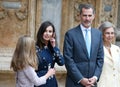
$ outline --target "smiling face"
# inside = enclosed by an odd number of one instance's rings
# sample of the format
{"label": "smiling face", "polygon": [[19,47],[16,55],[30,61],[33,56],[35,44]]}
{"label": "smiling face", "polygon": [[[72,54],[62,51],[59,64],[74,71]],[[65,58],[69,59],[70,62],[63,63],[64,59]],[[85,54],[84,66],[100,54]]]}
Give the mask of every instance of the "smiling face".
{"label": "smiling face", "polygon": [[110,28],[105,29],[103,35],[103,37],[104,43],[109,44],[111,44],[113,41],[115,37],[115,33],[113,27],[108,27]]}
{"label": "smiling face", "polygon": [[53,34],[53,30],[52,26],[48,26],[43,34],[43,40],[44,38],[46,45],[51,38],[52,38]]}
{"label": "smiling face", "polygon": [[91,26],[93,19],[94,21],[95,14],[93,14],[93,9],[91,8],[88,9],[82,8],[82,13],[80,15],[82,25],[87,28]]}

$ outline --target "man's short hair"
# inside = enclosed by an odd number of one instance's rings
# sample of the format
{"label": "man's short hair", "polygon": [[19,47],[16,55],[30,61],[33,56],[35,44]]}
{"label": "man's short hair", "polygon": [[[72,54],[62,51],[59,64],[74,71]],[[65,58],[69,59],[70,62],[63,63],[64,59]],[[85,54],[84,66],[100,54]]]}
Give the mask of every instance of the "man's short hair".
{"label": "man's short hair", "polygon": [[95,10],[92,4],[80,4],[79,7],[80,11],[80,15],[82,13],[82,9],[84,8],[87,9],[91,9],[89,8],[93,9],[93,14],[95,14]]}

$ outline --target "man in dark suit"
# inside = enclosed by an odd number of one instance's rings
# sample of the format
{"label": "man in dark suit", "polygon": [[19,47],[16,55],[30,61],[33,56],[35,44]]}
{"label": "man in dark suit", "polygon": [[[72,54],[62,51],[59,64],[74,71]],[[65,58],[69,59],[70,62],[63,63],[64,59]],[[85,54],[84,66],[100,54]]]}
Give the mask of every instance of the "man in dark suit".
{"label": "man in dark suit", "polygon": [[[95,15],[95,11],[92,5],[90,4],[83,4],[81,5],[80,6],[80,12],[81,24],[71,29],[66,32],[65,37],[63,50],[63,54],[65,59],[65,66],[67,70],[66,85],[66,87],[97,87],[97,86],[96,82],[98,81],[102,71],[104,53],[103,49],[102,36],[101,32],[97,29],[91,27],[92,22],[94,19]],[[86,40],[86,29],[87,31],[87,32],[89,40],[87,39],[88,42],[84,41]],[[89,50],[87,45],[91,46],[90,47]]]}

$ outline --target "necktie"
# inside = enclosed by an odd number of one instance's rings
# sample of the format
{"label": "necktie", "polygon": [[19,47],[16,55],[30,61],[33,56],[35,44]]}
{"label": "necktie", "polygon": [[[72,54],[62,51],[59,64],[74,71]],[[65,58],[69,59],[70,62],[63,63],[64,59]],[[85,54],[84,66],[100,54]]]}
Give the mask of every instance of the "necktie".
{"label": "necktie", "polygon": [[89,37],[89,33],[87,33],[91,31],[87,29],[84,31],[86,31],[85,38],[86,45],[88,53],[89,59],[90,57],[90,53],[91,41]]}

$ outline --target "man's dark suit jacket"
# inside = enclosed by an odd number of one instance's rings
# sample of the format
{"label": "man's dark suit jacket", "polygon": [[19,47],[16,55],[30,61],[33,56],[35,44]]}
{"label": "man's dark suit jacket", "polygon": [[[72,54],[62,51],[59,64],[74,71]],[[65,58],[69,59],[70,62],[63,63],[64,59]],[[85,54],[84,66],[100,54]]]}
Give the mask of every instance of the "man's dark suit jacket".
{"label": "man's dark suit jacket", "polygon": [[78,25],[78,26],[72,29],[70,29],[67,33],[66,31],[65,37],[63,50],[63,54],[65,59],[65,66],[67,70],[66,85],[66,87],[85,87],[81,85],[83,84],[78,83],[81,79],[85,77],[86,78],[90,78],[97,75],[98,81],[101,74],[103,63],[104,62],[103,59],[104,55],[103,46],[102,37],[102,33],[97,29],[92,28],[91,31],[91,49],[90,58],[88,58],[87,48],[86,47],[84,39],[81,28],[80,29],[80,25]]}

